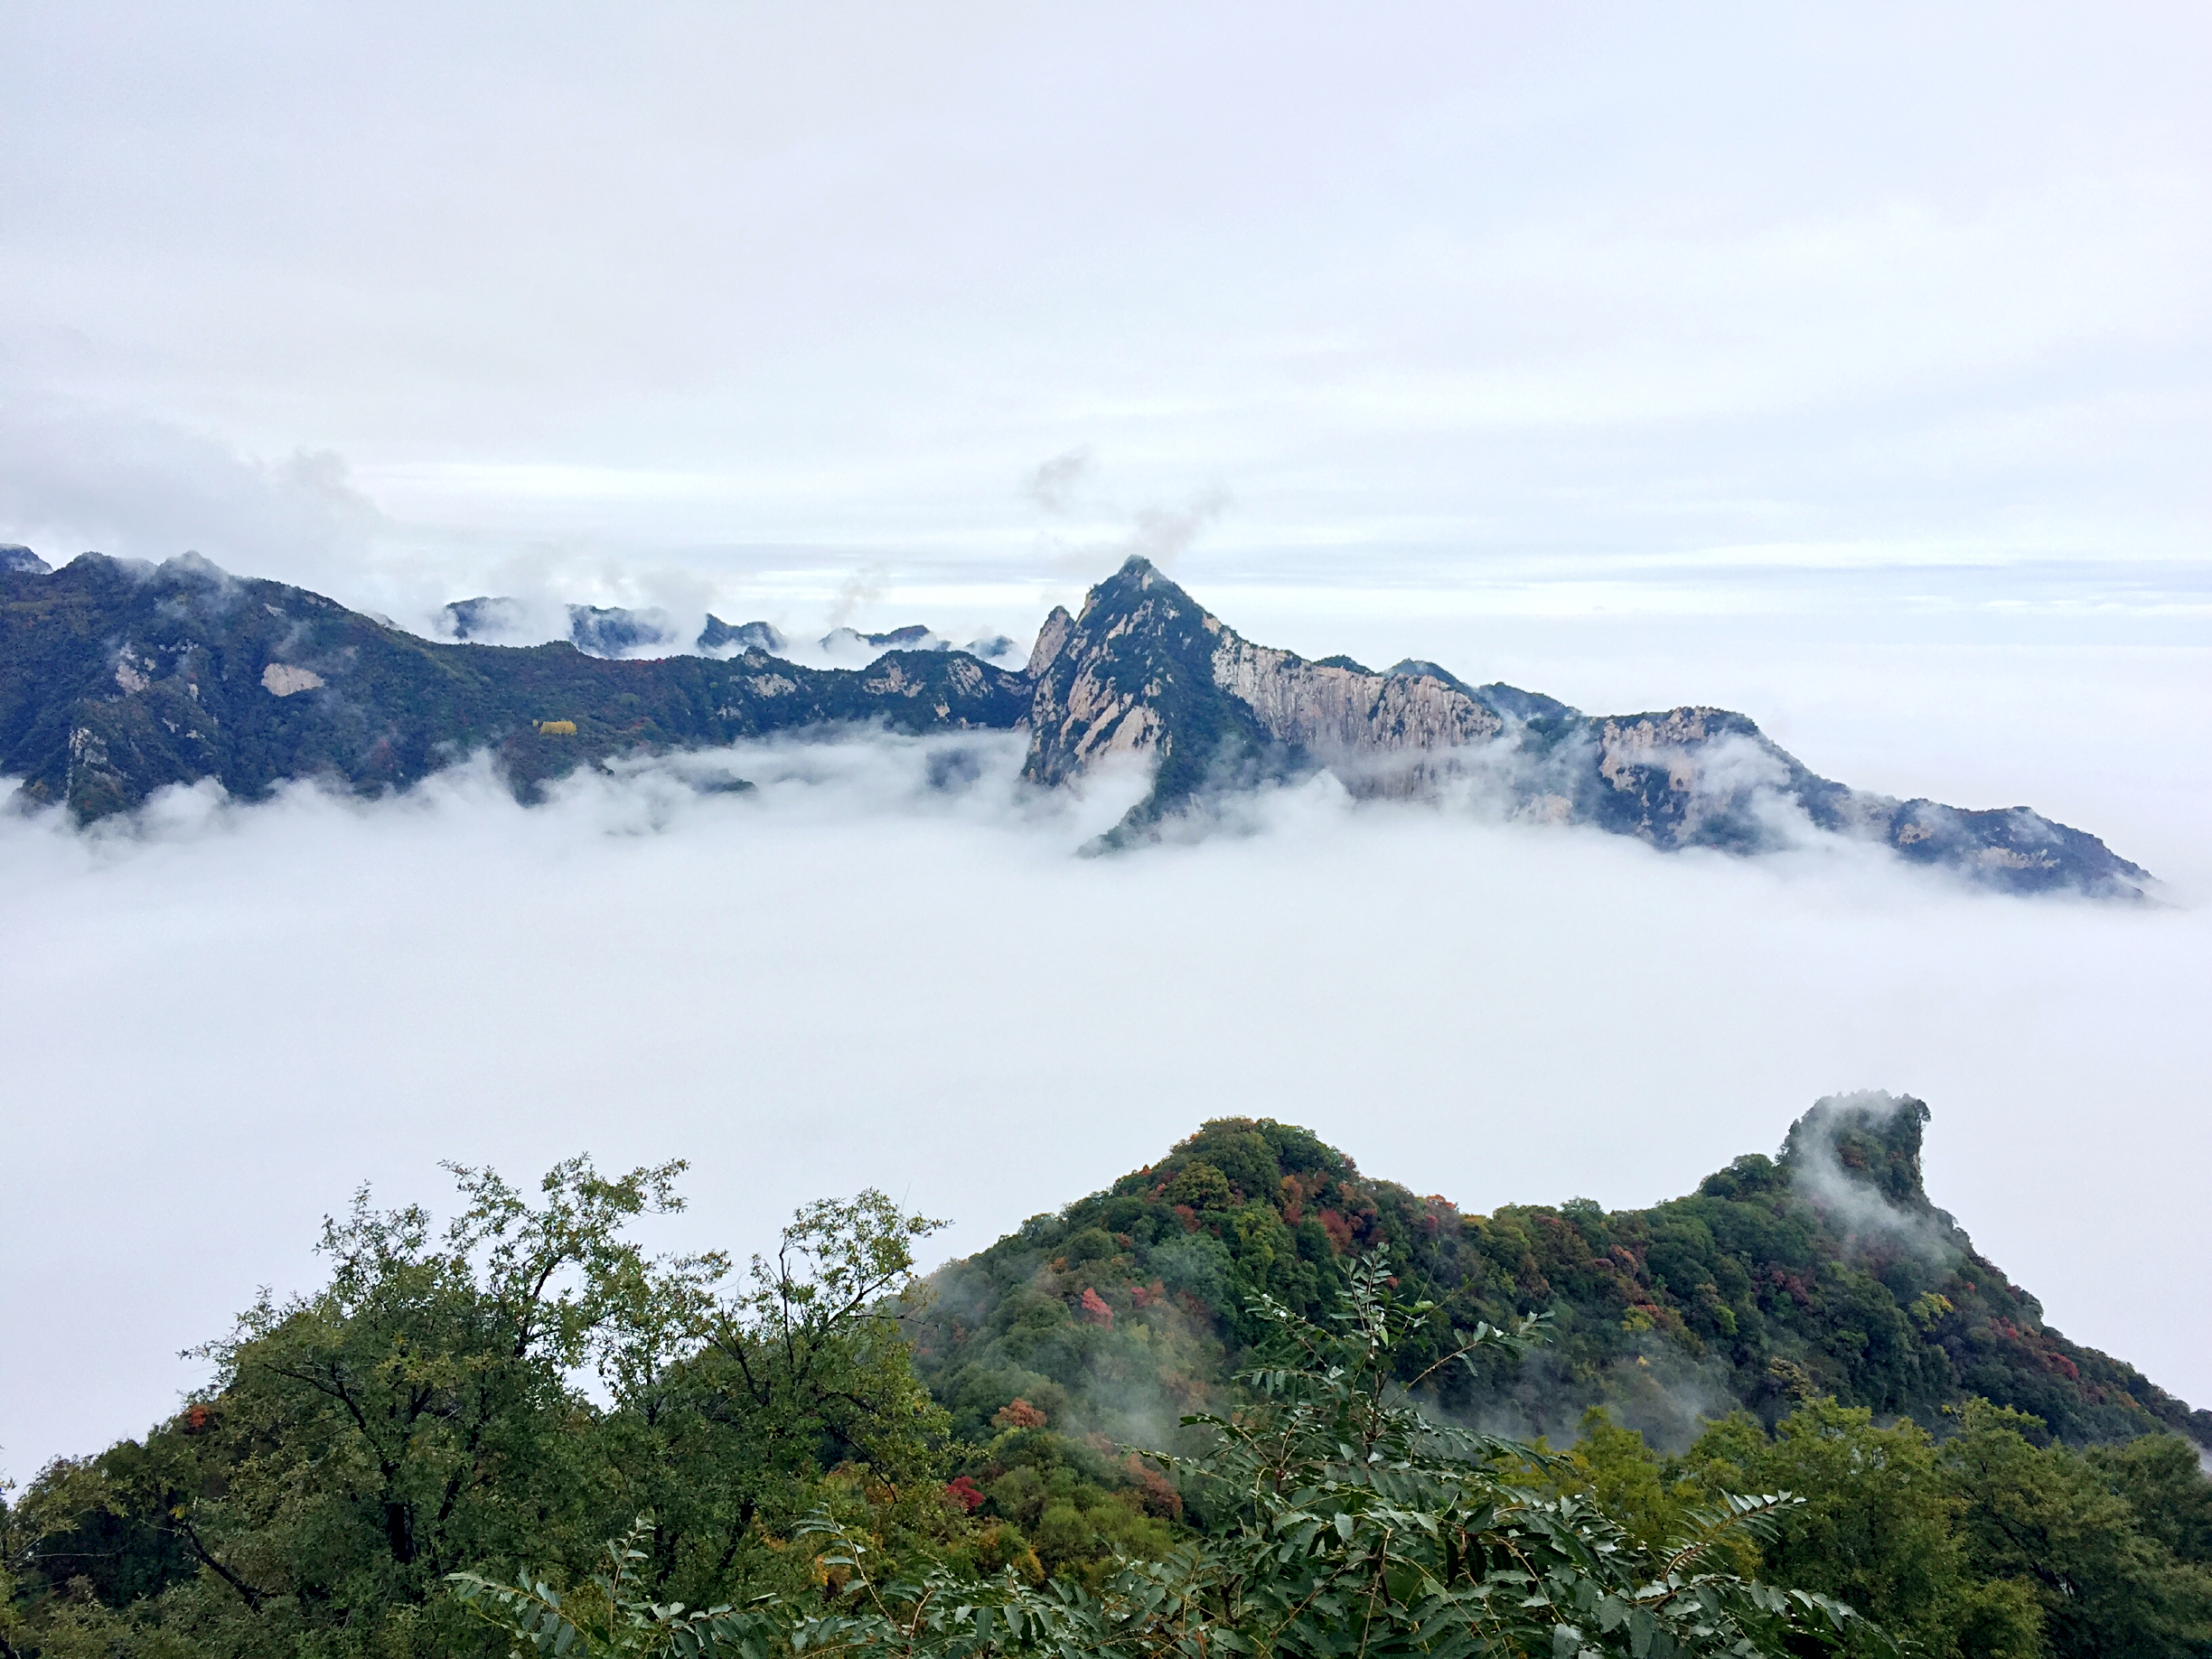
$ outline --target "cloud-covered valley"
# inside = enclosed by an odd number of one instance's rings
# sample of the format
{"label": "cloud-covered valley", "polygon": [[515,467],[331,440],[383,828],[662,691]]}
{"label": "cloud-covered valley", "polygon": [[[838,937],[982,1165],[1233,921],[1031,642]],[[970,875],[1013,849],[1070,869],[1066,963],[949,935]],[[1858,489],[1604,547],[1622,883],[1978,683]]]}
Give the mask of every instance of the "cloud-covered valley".
{"label": "cloud-covered valley", "polygon": [[444,1199],[443,1158],[530,1174],[579,1148],[611,1165],[689,1156],[693,1206],[668,1240],[754,1248],[801,1199],[875,1184],[957,1223],[944,1247],[959,1254],[1142,1163],[1211,1116],[1262,1114],[1307,1124],[1379,1174],[1476,1209],[1584,1194],[1617,1205],[1677,1194],[1741,1151],[1768,1149],[1814,1096],[1853,1088],[1910,1090],[1934,1105],[1927,1185],[2069,1335],[2120,1354],[2198,1402],[2212,1395],[2211,1297],[2167,1267],[2195,1251],[2212,937],[2200,908],[2004,898],[1826,839],[1763,859],[1653,850],[1599,832],[1502,827],[1439,808],[1351,802],[1329,779],[1261,797],[1239,832],[1100,858],[1077,854],[1146,788],[1136,774],[1046,794],[1019,783],[1020,736],[766,744],[580,773],[528,809],[479,764],[371,805],[297,787],[258,807],[173,791],[136,817],[80,832],[52,814],[0,814],[0,1001],[10,1034],[3,1320],[19,1336],[0,1358],[0,1467],[14,1474],[145,1426],[199,1373],[175,1352],[220,1332],[261,1284],[307,1284],[316,1221],[365,1178],[386,1198]]}
{"label": "cloud-covered valley", "polygon": [[[688,1157],[690,1210],[642,1230],[667,1249],[760,1249],[797,1203],[875,1186],[951,1225],[929,1248],[965,1255],[1233,1113],[1304,1123],[1377,1176],[1484,1213],[1512,1201],[1647,1204],[1781,1138],[1818,1097],[1889,1090],[1926,1101],[1926,1191],[2064,1330],[2212,1407],[2212,1278],[2201,1270],[2212,1101],[2212,773],[2202,764],[2212,638],[2212,117],[2202,8],[1772,8],[953,6],[276,7],[0,6],[0,1484],[165,1417],[239,1309],[319,1283],[318,1224],[357,1190],[452,1214],[448,1158],[530,1180],[582,1150],[606,1170]],[[1812,786],[1834,780],[1863,808],[1950,802],[2037,869],[2018,808],[2079,830],[2156,881],[2005,894],[1930,864],[1934,820],[1889,814],[1893,850],[1814,829],[1880,817]],[[1156,712],[1186,739],[1237,729],[1153,843],[1087,857],[1156,780],[1087,763]],[[1849,1251],[1954,1248],[1937,1216],[1869,1203],[1832,1138],[1798,1166]],[[1144,639],[1108,617],[1061,674],[1008,672],[1130,553],[1168,581]],[[1449,774],[1424,805],[1390,798],[1396,731],[1438,734]],[[1659,1375],[1677,1411],[1722,1402],[1718,1365]],[[1532,748],[1515,687],[1583,711]],[[848,674],[897,642],[966,645],[994,667],[918,651],[884,674]],[[1020,782],[1028,740],[1077,764],[1050,791]],[[1417,698],[1385,665],[1448,670]],[[1235,633],[1199,641],[1183,599]]]}

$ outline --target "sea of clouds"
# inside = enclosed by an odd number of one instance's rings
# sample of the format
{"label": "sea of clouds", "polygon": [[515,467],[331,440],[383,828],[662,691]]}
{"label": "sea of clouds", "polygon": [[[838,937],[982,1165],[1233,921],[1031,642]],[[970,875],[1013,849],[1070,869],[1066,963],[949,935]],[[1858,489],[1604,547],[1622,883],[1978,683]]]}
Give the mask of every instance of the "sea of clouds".
{"label": "sea of clouds", "polygon": [[443,1158],[527,1174],[583,1148],[610,1165],[689,1156],[694,1208],[655,1236],[751,1249],[801,1199],[875,1183],[954,1223],[958,1251],[1149,1159],[1208,1115],[1261,1112],[1308,1123],[1378,1173],[1475,1207],[1584,1194],[1617,1205],[1677,1194],[1833,1091],[1887,1087],[1930,1101],[1929,1187],[2068,1330],[2212,1402],[2202,1246],[2212,795],[2200,760],[2212,606],[2204,466],[2212,299],[2203,17],[2151,4],[2020,20],[2016,8],[1625,15],[1422,5],[1376,16],[1250,7],[937,8],[850,29],[827,12],[712,6],[542,21],[407,4],[379,9],[1,10],[0,540],[160,559],[187,549],[434,631],[448,601],[510,595],[557,637],[573,602],[775,623],[804,651],[835,625],[1018,636],[1139,550],[1251,640],[1382,665],[1412,655],[1610,712],[1706,703],[1743,710],[1814,770],[1869,791],[2048,812],[2167,878],[2149,906],[2010,900],[1824,842],[1754,863],[1344,800],[1326,784],[1265,799],[1238,832],[1105,859],[1077,855],[1142,781],[1040,801],[1016,785],[1019,742],[785,745],[587,775],[527,811],[479,768],[373,805],[299,790],[252,808],[188,792],[94,832],[0,811],[0,1473],[141,1430],[202,1373],[176,1357],[254,1297],[314,1283],[315,1223],[366,1178],[387,1201],[444,1199]]}
{"label": "sea of clouds", "polygon": [[580,774],[528,810],[481,764],[372,804],[301,786],[249,807],[203,785],[84,833],[51,813],[0,813],[0,1001],[12,1036],[0,1127],[9,1150],[0,1226],[0,1467],[14,1475],[145,1428],[204,1373],[178,1351],[220,1333],[261,1285],[310,1287],[317,1223],[365,1179],[383,1200],[445,1200],[444,1158],[528,1176],[579,1149],[610,1167],[686,1156],[692,1207],[655,1239],[755,1249],[801,1200],[874,1185],[954,1225],[941,1246],[960,1254],[1156,1157],[1208,1117],[1261,1114],[1308,1125],[1375,1173],[1475,1210],[1584,1195],[1620,1206],[1676,1195],[1744,1150],[1768,1150],[1817,1095],[1873,1086],[1929,1100],[1928,1187],[2073,1336],[2115,1350],[2186,1396],[2212,1398],[2212,1290],[2170,1268],[2196,1251],[2212,925],[2188,900],[2130,906],[1990,895],[1858,846],[1816,840],[1780,857],[1668,856],[1597,832],[1502,827],[1434,807],[1354,804],[1327,779],[1263,799],[1235,832],[1102,858],[1081,851],[1145,786],[1129,773],[1047,796],[1020,783],[1018,736],[755,745]]}

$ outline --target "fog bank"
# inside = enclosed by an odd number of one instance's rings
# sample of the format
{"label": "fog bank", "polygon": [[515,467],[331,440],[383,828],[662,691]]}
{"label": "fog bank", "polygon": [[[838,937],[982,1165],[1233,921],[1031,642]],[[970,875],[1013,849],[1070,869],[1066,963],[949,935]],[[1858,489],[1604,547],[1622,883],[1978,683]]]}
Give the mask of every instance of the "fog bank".
{"label": "fog bank", "polygon": [[[2212,1398],[2212,1291],[2168,1266],[2193,1257],[2206,1149],[2203,1019],[2212,966],[2204,911],[1997,898],[1865,849],[1829,846],[1770,859],[1660,854],[1599,833],[1498,829],[1426,808],[1352,806],[1326,782],[1263,801],[1250,833],[1101,859],[1075,854],[1143,785],[1122,778],[1080,798],[1031,796],[1018,785],[1019,738],[758,746],[575,780],[546,808],[520,809],[480,769],[370,807],[300,790],[253,809],[172,795],[136,825],[79,835],[52,819],[0,815],[0,1002],[9,1034],[0,1296],[0,1467],[21,1478],[46,1457],[144,1429],[199,1373],[175,1351],[220,1332],[260,1284],[310,1285],[316,1221],[366,1177],[384,1200],[446,1200],[441,1158],[528,1175],[579,1148],[613,1166],[687,1155],[694,1207],[661,1236],[752,1249],[803,1198],[875,1184],[957,1223],[943,1246],[959,1254],[1155,1157],[1206,1117],[1262,1114],[1307,1124],[1377,1174],[1473,1209],[1587,1195],[1616,1206],[1674,1195],[1743,1150],[1768,1150],[1815,1096],[1868,1086],[1929,1100],[1928,1188],[2075,1337],[2115,1351],[2196,1402]],[[699,788],[742,774],[752,793]]]}

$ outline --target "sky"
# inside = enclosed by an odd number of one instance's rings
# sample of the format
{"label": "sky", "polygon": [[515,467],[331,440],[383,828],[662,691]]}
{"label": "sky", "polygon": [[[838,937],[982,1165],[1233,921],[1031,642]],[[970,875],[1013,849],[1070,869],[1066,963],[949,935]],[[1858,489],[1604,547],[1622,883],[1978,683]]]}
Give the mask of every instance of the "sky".
{"label": "sky", "polygon": [[364,1178],[431,1198],[438,1158],[694,1157],[703,1237],[756,1240],[801,1198],[897,1175],[960,1223],[951,1249],[1101,1185],[1221,1111],[1302,1115],[1380,1176],[1453,1177],[1460,1200],[1660,1198],[1780,1132],[1818,1093],[1883,1086],[1931,1101],[1936,1195],[2076,1335],[2212,1401],[2212,1308],[2186,1282],[2208,1140],[2204,1003],[2212,792],[2198,758],[2212,656],[2212,113],[2198,86],[2212,23],[2193,7],[1313,6],[251,6],[0,10],[0,540],[160,559],[188,549],[427,628],[445,601],[482,593],[764,618],[805,639],[838,623],[1017,636],[1138,550],[1253,639],[1382,664],[1416,655],[1611,711],[1706,702],[1743,709],[1819,772],[1889,793],[2035,808],[2094,831],[2166,879],[2160,907],[2129,915],[1970,897],[1844,859],[1750,869],[1302,799],[1274,803],[1264,833],[1106,866],[1070,856],[1091,807],[917,793],[910,752],[822,752],[770,801],[703,807],[657,776],[605,781],[536,815],[466,780],[373,811],[305,797],[244,812],[193,797],[104,839],[21,818],[0,827],[0,1015],[15,1082],[0,1101],[0,1469],[143,1429],[192,1378],[173,1357],[269,1283],[307,1283],[314,1220]]}

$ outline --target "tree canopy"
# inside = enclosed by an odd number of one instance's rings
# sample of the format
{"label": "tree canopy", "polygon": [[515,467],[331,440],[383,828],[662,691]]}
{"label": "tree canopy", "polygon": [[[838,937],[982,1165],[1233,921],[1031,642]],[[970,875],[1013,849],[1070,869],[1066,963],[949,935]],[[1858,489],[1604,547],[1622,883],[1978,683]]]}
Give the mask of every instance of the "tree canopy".
{"label": "tree canopy", "polygon": [[[558,1653],[1244,1654],[1782,1654],[1907,1653],[1934,1659],[2145,1659],[2212,1654],[2212,1498],[2186,1409],[2114,1362],[2067,1344],[1919,1192],[1917,1104],[1854,1101],[1800,1122],[1779,1159],[1744,1158],[1675,1204],[1610,1214],[1586,1202],[1476,1217],[1367,1177],[1303,1130],[1242,1119],[1211,1124],[1164,1161],[923,1281],[915,1253],[937,1225],[876,1192],[803,1205],[766,1257],[651,1253],[636,1242],[639,1218],[680,1208],[680,1162],[604,1176],[579,1157],[529,1187],[460,1166],[451,1218],[355,1199],[323,1230],[323,1281],[300,1296],[262,1298],[204,1350],[211,1380],[144,1437],[48,1467],[22,1494],[0,1493],[0,1659],[380,1659]],[[1683,1379],[1705,1381],[1713,1414],[1682,1422],[1648,1408]]]}

